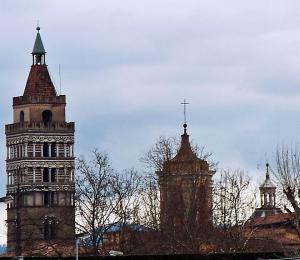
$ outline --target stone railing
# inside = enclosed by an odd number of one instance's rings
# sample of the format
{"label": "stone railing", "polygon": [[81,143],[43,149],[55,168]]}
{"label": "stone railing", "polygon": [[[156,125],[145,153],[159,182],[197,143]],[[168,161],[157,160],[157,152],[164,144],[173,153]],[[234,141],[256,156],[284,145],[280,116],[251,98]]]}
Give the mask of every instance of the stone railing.
{"label": "stone railing", "polygon": [[74,132],[75,126],[74,122],[68,122],[70,123],[64,122],[53,122],[49,123],[37,122],[25,122],[21,123],[17,123],[9,124],[5,126],[5,134],[17,132],[22,132],[27,130],[40,132],[51,131],[66,131]]}
{"label": "stone railing", "polygon": [[62,95],[58,96],[22,96],[14,97],[13,100],[13,106],[25,104],[65,104],[66,102],[66,97],[65,95]]}
{"label": "stone railing", "polygon": [[75,186],[74,182],[67,181],[69,182],[61,182],[57,183],[45,182],[26,183],[14,184],[6,185],[8,193],[9,192],[17,192],[17,190],[18,188],[20,192],[25,191],[73,191],[75,187]]}

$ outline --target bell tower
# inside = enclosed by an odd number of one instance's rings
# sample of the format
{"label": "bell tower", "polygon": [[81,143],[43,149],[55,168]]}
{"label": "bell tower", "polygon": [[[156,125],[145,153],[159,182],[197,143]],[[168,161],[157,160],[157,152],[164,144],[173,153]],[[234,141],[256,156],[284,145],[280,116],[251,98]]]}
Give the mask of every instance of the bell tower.
{"label": "bell tower", "polygon": [[75,229],[74,184],[74,133],[75,129],[74,122],[66,122],[65,116],[66,96],[57,94],[49,74],[46,63],[46,54],[40,34],[40,27],[37,27],[37,33],[32,53],[32,64],[23,95],[13,98],[13,123],[5,126],[7,154],[6,164],[7,182],[7,196],[10,200],[7,205],[7,239],[8,251],[16,255],[21,255],[43,254],[44,250],[50,246],[63,246],[74,243]]}
{"label": "bell tower", "polygon": [[162,171],[156,172],[159,180],[160,194],[160,205],[161,211],[160,215],[162,232],[170,239],[185,241],[190,245],[195,244],[200,239],[208,235],[212,227],[212,177],[215,171],[211,170],[207,161],[199,158],[192,149],[189,140],[189,136],[187,133],[187,124],[183,123],[184,130],[181,136],[181,144],[176,156],[172,159],[164,163]]}
{"label": "bell tower", "polygon": [[261,206],[260,208],[256,208],[254,212],[251,217],[251,218],[260,217],[265,217],[270,215],[274,215],[282,213],[281,209],[276,207],[276,187],[273,183],[270,178],[269,169],[269,165],[270,164],[266,163],[266,173],[264,182],[259,186],[260,194]]}

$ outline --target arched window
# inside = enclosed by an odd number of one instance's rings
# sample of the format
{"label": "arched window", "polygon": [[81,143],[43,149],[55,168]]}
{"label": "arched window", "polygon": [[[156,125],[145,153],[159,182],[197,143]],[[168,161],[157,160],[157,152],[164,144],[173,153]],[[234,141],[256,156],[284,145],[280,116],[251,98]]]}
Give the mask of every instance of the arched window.
{"label": "arched window", "polygon": [[24,111],[21,111],[20,114],[20,123],[23,123],[24,121]]}
{"label": "arched window", "polygon": [[56,182],[57,178],[56,174],[56,170],[57,169],[53,168],[51,170],[51,182]]}
{"label": "arched window", "polygon": [[57,156],[56,153],[56,143],[51,143],[51,157],[53,157]]}
{"label": "arched window", "polygon": [[44,168],[43,171],[43,182],[49,182],[49,168]]}
{"label": "arched window", "polygon": [[47,124],[51,122],[52,120],[52,112],[49,110],[44,110],[42,113],[42,119],[45,124]]}
{"label": "arched window", "polygon": [[46,141],[44,144],[43,142],[43,156],[45,157],[49,157],[49,145]]}

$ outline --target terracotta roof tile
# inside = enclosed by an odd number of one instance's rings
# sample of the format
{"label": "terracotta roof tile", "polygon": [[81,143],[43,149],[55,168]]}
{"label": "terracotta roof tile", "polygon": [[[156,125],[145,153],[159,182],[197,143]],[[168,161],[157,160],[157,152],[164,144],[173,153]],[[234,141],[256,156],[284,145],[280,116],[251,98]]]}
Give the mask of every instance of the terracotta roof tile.
{"label": "terracotta roof tile", "polygon": [[254,226],[258,226],[275,224],[287,222],[292,220],[294,218],[288,213],[280,213],[282,214],[277,214],[271,215],[264,217],[259,217],[249,220],[248,225]]}
{"label": "terracotta roof tile", "polygon": [[23,96],[56,96],[57,94],[54,86],[52,82],[46,65],[32,65],[31,68],[27,81]]}

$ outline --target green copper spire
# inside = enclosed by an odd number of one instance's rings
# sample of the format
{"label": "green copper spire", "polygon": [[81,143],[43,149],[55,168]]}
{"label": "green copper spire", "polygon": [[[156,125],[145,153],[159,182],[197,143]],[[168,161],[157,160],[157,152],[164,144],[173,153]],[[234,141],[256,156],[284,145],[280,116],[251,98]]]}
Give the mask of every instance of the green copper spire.
{"label": "green copper spire", "polygon": [[32,54],[44,54],[46,53],[43,45],[41,37],[39,32],[40,28],[39,26],[36,28],[37,32],[37,33],[33,49]]}

